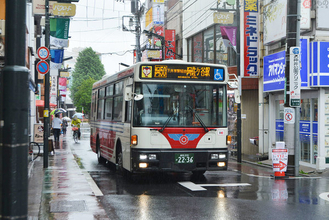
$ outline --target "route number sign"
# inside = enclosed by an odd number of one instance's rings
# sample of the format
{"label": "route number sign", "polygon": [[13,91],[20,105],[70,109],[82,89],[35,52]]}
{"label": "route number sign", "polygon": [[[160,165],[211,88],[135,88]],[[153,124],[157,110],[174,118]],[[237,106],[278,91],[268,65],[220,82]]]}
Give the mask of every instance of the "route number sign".
{"label": "route number sign", "polygon": [[46,47],[39,47],[37,51],[37,53],[38,57],[42,60],[45,60],[49,58],[49,49]]}

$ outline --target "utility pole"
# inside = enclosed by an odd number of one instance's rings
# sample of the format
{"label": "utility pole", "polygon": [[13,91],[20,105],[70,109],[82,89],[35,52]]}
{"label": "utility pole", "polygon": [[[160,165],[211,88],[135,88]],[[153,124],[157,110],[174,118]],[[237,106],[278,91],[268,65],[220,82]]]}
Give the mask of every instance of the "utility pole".
{"label": "utility pole", "polygon": [[[48,168],[48,154],[49,152],[48,147],[49,127],[50,122],[49,115],[49,92],[50,94],[49,87],[50,87],[49,76],[49,72],[44,75],[45,88],[44,93],[44,147],[43,152],[44,150],[43,156],[44,168]],[[45,0],[45,45],[49,50],[50,44],[50,31],[49,10],[49,0]],[[47,60],[47,61],[49,65],[49,60]]]}
{"label": "utility pole", "polygon": [[140,40],[141,31],[140,22],[140,12],[138,6],[138,1],[140,0],[132,0],[131,3],[131,13],[134,14],[134,21],[136,40],[136,63],[140,62],[141,61],[141,57]]}
{"label": "utility pole", "polygon": [[26,1],[18,0],[6,0],[6,27],[5,66],[1,73],[0,90],[0,179],[0,219],[28,219],[28,151],[29,139],[28,135],[29,107],[30,93],[28,84],[29,80],[29,71],[26,67],[26,61],[25,57],[26,53]]}
{"label": "utility pole", "polygon": [[[299,105],[292,105],[291,100],[290,93],[292,86],[292,80],[294,80],[290,78],[290,71],[292,71],[290,67],[291,60],[290,59],[290,48],[293,47],[299,46],[299,37],[300,33],[299,31],[300,9],[300,0],[287,0],[287,13],[286,36],[286,52],[285,77],[286,79],[284,95],[285,99],[285,109],[291,106],[295,107],[293,111],[295,112],[295,119],[299,112],[296,115],[296,109],[298,112],[299,110]],[[288,150],[288,164],[287,169],[286,176],[299,176],[299,169],[298,167],[299,159],[298,155],[299,151],[299,140],[299,115],[298,117],[294,124],[284,123],[284,139],[286,146]]]}
{"label": "utility pole", "polygon": [[[242,94],[241,83],[240,64],[240,9],[239,0],[236,0],[236,11],[237,25],[237,29],[236,46],[236,50],[237,70],[237,75],[239,79],[240,83],[239,84],[239,91],[240,97]],[[242,155],[241,148],[241,102],[237,103],[237,162],[240,163],[242,162],[241,153]]]}

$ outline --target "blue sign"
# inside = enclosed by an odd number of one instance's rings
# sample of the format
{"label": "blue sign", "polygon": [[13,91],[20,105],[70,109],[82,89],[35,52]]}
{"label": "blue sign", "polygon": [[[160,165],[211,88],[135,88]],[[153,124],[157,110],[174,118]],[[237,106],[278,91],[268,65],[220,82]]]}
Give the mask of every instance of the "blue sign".
{"label": "blue sign", "polygon": [[308,39],[300,39],[301,54],[300,56],[301,62],[300,75],[301,83],[301,87],[308,87],[308,59],[307,55],[308,55],[307,49],[308,43]]}
{"label": "blue sign", "polygon": [[277,53],[269,55],[264,57],[264,76],[263,80],[264,88],[264,92],[273,91],[284,90],[285,82],[285,51],[282,51]]}
{"label": "blue sign", "polygon": [[222,69],[214,69],[214,80],[219,81],[223,81],[223,74],[224,70]]}
{"label": "blue sign", "polygon": [[329,42],[319,42],[319,55],[320,59],[319,68],[320,85],[318,86],[325,86],[329,85],[329,46]]}

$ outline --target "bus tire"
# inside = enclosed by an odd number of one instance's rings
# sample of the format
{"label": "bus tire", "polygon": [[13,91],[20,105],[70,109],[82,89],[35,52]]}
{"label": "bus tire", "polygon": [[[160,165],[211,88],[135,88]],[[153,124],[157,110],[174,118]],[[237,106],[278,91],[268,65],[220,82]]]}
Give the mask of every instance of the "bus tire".
{"label": "bus tire", "polygon": [[96,143],[96,148],[98,163],[101,164],[105,164],[106,161],[105,158],[102,157],[101,154],[99,139],[98,137]]}
{"label": "bus tire", "polygon": [[116,162],[117,172],[122,174],[124,173],[123,162],[123,157],[121,144],[117,144],[116,151]]}

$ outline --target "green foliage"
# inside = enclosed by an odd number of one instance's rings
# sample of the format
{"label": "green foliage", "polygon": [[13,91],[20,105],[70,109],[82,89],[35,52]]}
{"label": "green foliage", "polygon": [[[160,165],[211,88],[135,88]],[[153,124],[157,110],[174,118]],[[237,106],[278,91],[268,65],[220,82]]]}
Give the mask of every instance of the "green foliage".
{"label": "green foliage", "polygon": [[75,96],[76,101],[74,102],[78,112],[82,112],[82,106],[85,114],[89,114],[90,113],[91,101],[91,93],[93,84],[97,81],[89,77],[89,79],[83,81],[81,85],[78,87],[78,91],[76,92],[74,98]]}
{"label": "green foliage", "polygon": [[97,81],[101,79],[105,74],[104,67],[99,57],[93,49],[89,47],[80,52],[72,75],[73,81],[72,79],[71,93],[71,97],[76,108],[78,112],[81,112],[83,106],[84,109],[84,113],[88,114],[90,111],[92,84]]}

